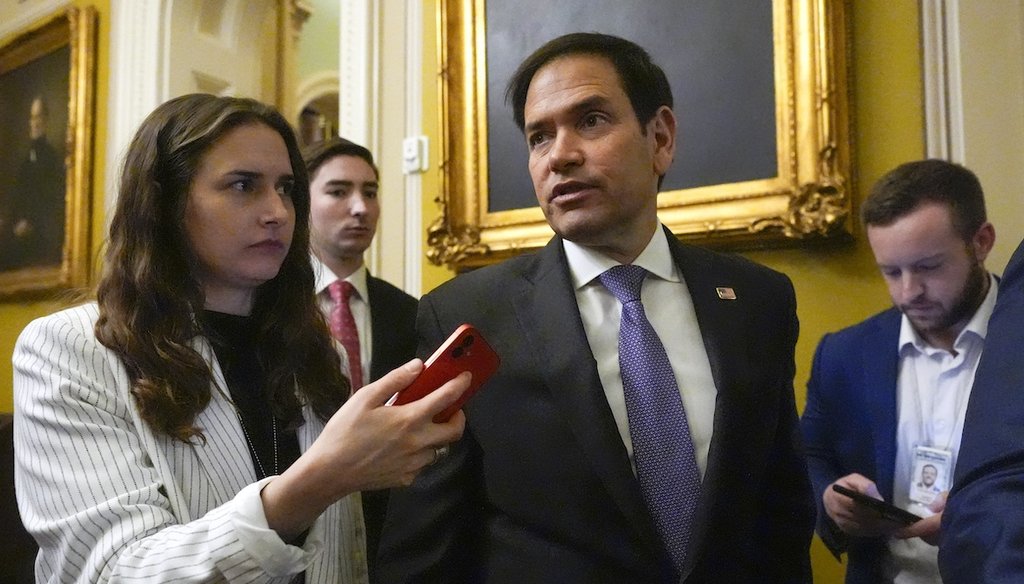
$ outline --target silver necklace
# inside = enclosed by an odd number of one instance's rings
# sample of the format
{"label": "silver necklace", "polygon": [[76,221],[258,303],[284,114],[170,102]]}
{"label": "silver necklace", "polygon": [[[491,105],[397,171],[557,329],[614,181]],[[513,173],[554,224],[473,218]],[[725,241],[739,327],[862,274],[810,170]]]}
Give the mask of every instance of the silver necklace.
{"label": "silver necklace", "polygon": [[[236,406],[235,412],[241,426],[245,438],[252,454],[263,478],[272,475],[267,473],[258,455],[254,444],[249,435],[245,424]],[[273,450],[274,457],[273,460],[273,475],[278,475],[278,471],[279,467],[278,462],[278,445],[276,417],[272,415],[272,428]]]}
{"label": "silver necklace", "polygon": [[[236,415],[251,453],[263,477],[272,476],[266,473],[265,468],[257,453],[255,446],[249,435],[246,425],[237,406],[229,393],[222,388],[219,383],[215,383],[214,385],[218,392],[231,406]],[[274,458],[273,475],[279,475],[279,459],[278,436],[276,417],[271,413],[272,425],[272,434]]]}

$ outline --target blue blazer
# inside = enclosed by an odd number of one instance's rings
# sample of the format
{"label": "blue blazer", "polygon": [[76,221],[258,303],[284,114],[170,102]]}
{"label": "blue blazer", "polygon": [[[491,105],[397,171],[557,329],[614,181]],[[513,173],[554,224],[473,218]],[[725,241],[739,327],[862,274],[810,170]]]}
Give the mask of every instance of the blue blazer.
{"label": "blue blazer", "polygon": [[943,537],[939,550],[939,565],[944,581],[950,584],[1024,582],[1024,400],[1024,366],[1020,360],[1024,355],[1024,241],[1012,256],[1001,282],[996,305],[988,326],[985,350],[981,358],[969,402],[952,490],[943,515],[942,531]]}
{"label": "blue blazer", "polygon": [[881,582],[881,559],[886,551],[884,538],[853,538],[842,533],[823,510],[822,498],[825,488],[840,477],[856,472],[874,481],[885,500],[892,500],[896,450],[898,352],[901,312],[893,307],[858,324],[823,337],[817,348],[808,385],[807,403],[801,421],[810,475],[818,508],[817,532],[828,548],[838,557],[845,551],[848,555],[846,583]]}

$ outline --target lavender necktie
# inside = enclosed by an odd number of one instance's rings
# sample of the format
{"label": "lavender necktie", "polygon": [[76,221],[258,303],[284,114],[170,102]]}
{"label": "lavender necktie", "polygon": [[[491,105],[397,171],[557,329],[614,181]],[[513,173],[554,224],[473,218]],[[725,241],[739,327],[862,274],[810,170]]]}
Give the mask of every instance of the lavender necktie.
{"label": "lavender necktie", "polygon": [[642,494],[658,529],[677,567],[682,570],[688,551],[693,520],[698,503],[701,481],[690,431],[679,391],[665,348],[645,314],[640,293],[647,271],[642,267],[631,265],[619,265],[599,275],[600,282],[622,303],[621,322],[619,334],[619,361],[635,464]]}

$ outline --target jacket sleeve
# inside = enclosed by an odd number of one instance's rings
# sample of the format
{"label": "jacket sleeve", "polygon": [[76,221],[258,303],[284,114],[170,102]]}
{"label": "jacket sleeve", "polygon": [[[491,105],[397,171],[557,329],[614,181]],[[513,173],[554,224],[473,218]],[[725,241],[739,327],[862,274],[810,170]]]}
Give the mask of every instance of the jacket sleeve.
{"label": "jacket sleeve", "polygon": [[116,358],[96,341],[87,309],[73,309],[32,322],[19,337],[14,353],[16,491],[23,521],[40,546],[35,575],[38,581],[56,582],[159,581],[196,582],[218,580],[237,582],[270,582],[302,571],[320,548],[319,537],[310,537],[303,548],[286,545],[266,524],[259,493],[264,482],[250,484],[229,501],[190,521],[182,522],[171,499],[178,488],[160,470],[160,453],[149,452],[140,436],[132,404],[127,402],[126,375]]}
{"label": "jacket sleeve", "polygon": [[997,303],[989,323],[985,346],[972,389],[956,466],[954,485],[942,517],[942,540],[939,550],[939,566],[944,581],[952,584],[1024,582],[1024,466],[1024,369],[1021,365],[1024,346],[1024,243],[1015,254],[999,287]]}
{"label": "jacket sleeve", "polygon": [[835,412],[830,409],[829,389],[835,386],[829,382],[828,347],[833,336],[825,335],[819,343],[816,350],[807,387],[807,401],[801,421],[801,425],[807,456],[808,469],[817,511],[816,531],[829,550],[838,558],[846,549],[849,542],[844,534],[828,516],[824,509],[823,496],[825,489],[843,475],[836,460],[833,433]]}
{"label": "jacket sleeve", "polygon": [[[478,448],[467,426],[463,439],[451,445],[450,455],[425,469],[410,487],[392,490],[378,554],[378,577],[381,582],[395,583],[416,582],[454,583],[479,581],[481,576],[471,560],[480,556],[475,552],[483,538],[474,536],[472,530],[483,524],[480,488],[475,479],[480,473],[473,470],[478,463]],[[429,356],[446,336],[429,297],[420,300],[417,327],[419,338],[418,354],[423,358]]]}
{"label": "jacket sleeve", "polygon": [[794,352],[799,330],[794,293],[790,282],[786,279],[785,292],[778,337],[779,353],[774,361],[777,368],[775,385],[778,408],[777,427],[771,449],[764,491],[762,526],[763,540],[767,555],[765,567],[770,569],[763,573],[765,582],[811,582],[809,549],[813,533],[814,507],[811,501],[811,488],[807,478],[807,470],[796,408],[793,381],[795,370]]}

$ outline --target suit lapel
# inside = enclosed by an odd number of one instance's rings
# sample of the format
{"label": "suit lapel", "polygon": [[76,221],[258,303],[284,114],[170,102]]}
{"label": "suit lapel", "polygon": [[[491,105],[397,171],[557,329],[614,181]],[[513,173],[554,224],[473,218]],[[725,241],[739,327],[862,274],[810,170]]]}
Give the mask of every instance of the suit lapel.
{"label": "suit lapel", "polygon": [[863,386],[867,392],[866,399],[872,417],[871,430],[875,451],[876,475],[873,479],[885,500],[891,500],[893,495],[896,446],[899,341],[901,314],[892,308],[878,323],[878,330],[866,338],[862,349],[861,362],[863,373]]}
{"label": "suit lapel", "polygon": [[396,330],[391,311],[385,310],[386,304],[377,297],[379,293],[378,284],[375,278],[367,274],[367,286],[372,327],[371,368],[371,379],[376,380],[383,376],[387,371],[381,371],[381,363],[391,363],[390,349],[395,344],[391,333]]}
{"label": "suit lapel", "polygon": [[711,260],[712,256],[706,252],[682,245],[671,233],[667,233],[670,250],[689,290],[717,392],[713,432],[698,510],[692,535],[688,569],[684,571],[684,578],[700,555],[700,550],[710,525],[710,513],[716,506],[721,493],[714,488],[722,482],[719,478],[725,464],[738,464],[735,452],[728,452],[727,445],[736,441],[727,435],[733,432],[742,432],[749,425],[741,418],[756,409],[757,397],[750,395],[749,371],[746,365],[748,358],[740,348],[746,346],[741,325],[744,320],[735,316],[745,297],[744,290],[736,290],[738,298],[734,300],[722,300],[715,289],[722,287],[733,287],[737,284]]}
{"label": "suit lapel", "polygon": [[711,260],[711,256],[682,245],[671,233],[667,233],[670,249],[676,264],[682,273],[690,294],[720,400],[747,372],[745,368],[737,366],[743,364],[746,356],[736,350],[744,346],[742,320],[735,317],[737,303],[744,303],[744,290],[739,290],[740,296],[735,300],[724,300],[718,296],[716,288],[736,286],[728,274],[723,274]]}
{"label": "suit lapel", "polygon": [[618,508],[638,530],[641,537],[652,549],[662,550],[663,546],[644,503],[626,452],[605,395],[582,323],[560,238],[555,237],[539,254],[532,272],[524,274],[524,287],[512,300],[519,326],[529,346],[533,347],[535,360],[554,399],[563,412],[564,417]]}

